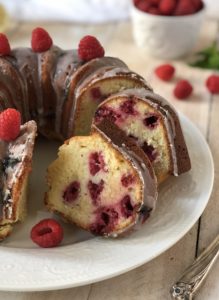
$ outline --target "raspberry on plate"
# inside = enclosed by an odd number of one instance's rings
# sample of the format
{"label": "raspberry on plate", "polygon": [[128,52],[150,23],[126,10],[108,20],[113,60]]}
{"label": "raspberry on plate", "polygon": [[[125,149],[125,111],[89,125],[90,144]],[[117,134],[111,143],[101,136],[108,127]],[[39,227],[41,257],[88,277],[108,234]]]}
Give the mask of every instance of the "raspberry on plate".
{"label": "raspberry on plate", "polygon": [[184,99],[188,98],[191,94],[193,90],[193,89],[192,85],[188,82],[190,81],[184,80],[180,80],[176,85],[173,92],[174,92],[175,97],[179,99]]}
{"label": "raspberry on plate", "polygon": [[210,76],[209,76],[206,81],[206,85],[209,91],[213,94],[218,94],[219,92],[219,75],[214,75],[214,74]]}
{"label": "raspberry on plate", "polygon": [[38,223],[32,228],[31,233],[31,237],[32,241],[41,247],[45,248],[54,247],[60,244],[63,239],[63,230],[61,226],[56,220],[52,219],[44,219]]}
{"label": "raspberry on plate", "polygon": [[10,55],[11,49],[10,50],[10,45],[8,39],[6,35],[2,33],[0,33],[0,55]]}
{"label": "raspberry on plate", "polygon": [[21,118],[20,112],[15,109],[9,108],[5,110],[0,114],[0,139],[1,139],[8,142],[13,140],[17,138],[20,132]]}
{"label": "raspberry on plate", "polygon": [[168,64],[164,64],[159,66],[155,69],[155,74],[162,80],[166,81],[170,81],[173,77],[175,72],[175,68],[172,65]]}
{"label": "raspberry on plate", "polygon": [[95,58],[103,57],[105,52],[104,49],[100,43],[96,38],[96,37],[89,35],[85,36],[80,40],[78,47],[78,54],[81,59],[85,61],[88,61]]}
{"label": "raspberry on plate", "polygon": [[33,51],[36,52],[42,52],[46,51],[50,49],[53,43],[52,39],[46,30],[42,28],[38,27],[32,31],[32,33],[31,46]]}

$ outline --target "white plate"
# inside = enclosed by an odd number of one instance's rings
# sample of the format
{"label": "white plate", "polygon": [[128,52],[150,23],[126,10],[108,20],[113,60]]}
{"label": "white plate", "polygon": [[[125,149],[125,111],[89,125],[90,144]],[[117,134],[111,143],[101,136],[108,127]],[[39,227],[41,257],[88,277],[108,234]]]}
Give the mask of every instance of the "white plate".
{"label": "white plate", "polygon": [[146,224],[142,228],[126,238],[114,240],[109,240],[101,238],[94,238],[89,234],[69,225],[63,224],[65,228],[65,239],[62,246],[51,249],[41,249],[34,245],[29,237],[30,228],[39,220],[50,215],[43,208],[44,181],[46,165],[56,156],[57,144],[45,141],[39,141],[36,151],[30,191],[30,214],[27,220],[22,224],[17,226],[11,236],[1,244],[0,251],[0,290],[17,291],[33,291],[68,288],[88,284],[112,277],[128,271],[149,261],[169,248],[182,238],[198,219],[206,206],[212,189],[214,173],[213,162],[211,154],[205,139],[191,122],[182,116],[182,123],[192,162],[192,171],[177,178],[171,178],[161,187],[156,211]]}

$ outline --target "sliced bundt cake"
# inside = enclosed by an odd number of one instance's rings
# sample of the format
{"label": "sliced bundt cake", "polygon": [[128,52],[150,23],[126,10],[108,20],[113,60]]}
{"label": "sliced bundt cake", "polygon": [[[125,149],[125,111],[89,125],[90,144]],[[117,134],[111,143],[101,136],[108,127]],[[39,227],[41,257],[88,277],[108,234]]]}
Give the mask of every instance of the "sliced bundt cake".
{"label": "sliced bundt cake", "polygon": [[143,222],[150,214],[154,208],[157,196],[156,179],[150,162],[142,150],[120,130],[113,124],[107,121],[93,127],[91,136],[80,136],[73,137],[67,141],[59,150],[58,159],[53,162],[48,169],[48,173],[47,177],[49,189],[46,195],[45,201],[49,210],[57,212],[69,221],[97,235],[110,236],[114,237],[124,232],[134,226],[138,221]]}
{"label": "sliced bundt cake", "polygon": [[0,217],[0,239],[2,239],[10,233],[13,224],[21,220],[25,217],[27,194],[27,185],[29,174],[31,170],[33,148],[35,140],[37,127],[35,121],[30,121],[22,125],[21,124],[19,135],[11,141],[6,141],[0,140],[0,208],[1,212]]}
{"label": "sliced bundt cake", "polygon": [[191,168],[189,156],[185,142],[177,113],[171,105],[164,99],[158,95],[143,88],[141,89],[130,89],[111,96],[106,100],[100,104],[95,114],[94,121],[95,124],[99,124],[102,120],[108,118],[113,122],[138,144],[148,156],[155,170],[155,172],[159,183],[172,174],[176,176],[187,171]]}
{"label": "sliced bundt cake", "polygon": [[[44,31],[44,36],[47,35],[51,42],[43,47],[38,46],[44,45],[40,39],[36,40],[32,48],[17,48],[0,54],[0,111],[9,108],[14,108],[21,112],[23,122],[34,119],[37,123],[39,132],[47,137],[64,140],[74,135],[85,135],[89,133],[93,115],[99,103],[103,101],[106,97],[112,94],[128,88],[143,87],[151,89],[143,78],[130,70],[120,59],[112,57],[104,57],[104,52],[98,53],[93,52],[88,60],[79,54],[80,48],[76,50],[63,50],[56,46],[52,45],[52,41],[48,34]],[[89,40],[85,47],[89,53],[91,47]],[[36,28],[33,32],[32,38],[38,29],[41,33],[43,29]]]}

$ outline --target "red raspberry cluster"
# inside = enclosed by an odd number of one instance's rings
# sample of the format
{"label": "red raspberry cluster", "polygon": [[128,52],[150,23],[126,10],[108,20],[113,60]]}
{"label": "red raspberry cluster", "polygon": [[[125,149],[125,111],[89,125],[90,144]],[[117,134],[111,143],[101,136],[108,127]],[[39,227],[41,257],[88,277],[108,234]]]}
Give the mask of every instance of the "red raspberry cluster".
{"label": "red raspberry cluster", "polygon": [[[182,100],[182,99],[186,99],[191,95],[193,91],[193,87],[191,83],[187,80],[183,79],[177,82],[174,88],[173,93],[176,98]],[[175,67],[170,64],[164,64],[155,68],[154,72],[158,78],[164,81],[169,81],[174,77],[175,71]],[[219,94],[219,75],[213,74],[208,77],[205,83],[205,84],[207,88],[211,94]]]}
{"label": "red raspberry cluster", "polygon": [[140,10],[147,13],[156,15],[173,16],[180,16],[193,14],[197,12],[203,8],[203,1],[201,0],[132,0],[134,1],[134,5]]}

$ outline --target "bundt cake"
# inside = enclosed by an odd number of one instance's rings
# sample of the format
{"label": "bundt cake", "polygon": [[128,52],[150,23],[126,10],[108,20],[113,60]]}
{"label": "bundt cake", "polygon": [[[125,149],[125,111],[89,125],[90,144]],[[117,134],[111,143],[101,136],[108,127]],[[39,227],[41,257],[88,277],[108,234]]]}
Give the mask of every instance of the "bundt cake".
{"label": "bundt cake", "polygon": [[99,105],[94,118],[94,124],[98,124],[104,119],[108,118],[113,122],[138,144],[148,156],[154,168],[159,184],[171,174],[176,176],[188,171],[191,168],[189,156],[177,114],[173,107],[164,99],[160,96],[143,88],[139,89],[134,89],[126,90],[111,96]]}
{"label": "bundt cake", "polygon": [[6,36],[0,33],[0,112],[12,107],[21,113],[23,126],[19,135],[15,140],[0,143],[0,167],[1,172],[0,189],[2,212],[0,219],[0,239],[10,233],[12,225],[23,218],[26,195],[26,186],[31,164],[32,154],[37,126],[40,133],[48,138],[54,138],[63,141],[68,139],[60,149],[58,159],[49,167],[47,176],[49,188],[45,198],[47,207],[52,211],[56,211],[66,219],[98,235],[116,236],[134,226],[139,220],[144,221],[154,208],[157,196],[156,184],[164,180],[170,174],[178,175],[190,169],[190,161],[178,118],[173,108],[159,96],[154,94],[152,89],[142,77],[129,69],[124,62],[117,58],[104,56],[104,50],[96,38],[91,36],[85,36],[80,42],[77,50],[65,50],[53,45],[52,39],[44,29],[38,27],[32,32],[31,48],[19,48],[11,50]]}
{"label": "bundt cake", "polygon": [[46,204],[49,210],[60,213],[67,220],[97,235],[110,236],[115,237],[133,227],[136,223],[145,221],[149,216],[155,206],[157,194],[156,178],[153,169],[149,160],[142,150],[115,125],[106,120],[92,128],[92,135],[88,136],[77,136],[67,140],[63,146],[59,149],[58,159],[49,166],[47,178],[49,187],[49,190],[46,195]]}
{"label": "bundt cake", "polygon": [[33,148],[35,140],[37,127],[35,121],[29,121],[21,126],[19,135],[16,139],[8,142],[0,140],[0,204],[1,208],[0,221],[0,239],[4,239],[12,230],[12,225],[18,221],[22,221],[25,216],[27,195],[27,187],[29,174],[31,170]]}
{"label": "bundt cake", "polygon": [[101,57],[95,58],[89,61],[83,61],[79,56],[77,50],[70,50],[66,51],[52,45],[47,51],[39,52],[35,52],[29,48],[18,48],[11,51],[9,55],[0,56],[0,111],[10,107],[17,109],[21,114],[24,122],[34,119],[37,123],[39,132],[49,138],[58,138],[62,140],[66,139],[74,135],[85,135],[89,133],[93,115],[98,104],[108,96],[127,88],[143,87],[151,89],[142,77],[128,69],[124,62],[117,58],[109,57]]}

